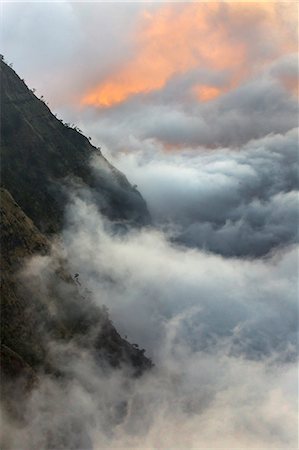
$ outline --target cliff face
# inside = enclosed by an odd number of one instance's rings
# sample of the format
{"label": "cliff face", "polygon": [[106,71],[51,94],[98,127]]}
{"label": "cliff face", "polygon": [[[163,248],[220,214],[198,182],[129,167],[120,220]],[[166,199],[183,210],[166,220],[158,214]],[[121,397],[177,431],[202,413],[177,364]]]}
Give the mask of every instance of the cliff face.
{"label": "cliff face", "polygon": [[[100,151],[91,145],[88,139],[76,130],[65,125],[53,115],[44,102],[38,99],[13,70],[0,60],[1,76],[1,147],[2,185],[9,190],[20,206],[42,232],[50,233],[60,231],[63,223],[64,206],[67,199],[64,187],[72,184],[81,187],[88,186],[92,191],[101,211],[113,220],[124,220],[134,224],[147,224],[149,220],[149,215],[144,201],[138,191],[132,187],[124,175],[116,169],[102,156]],[[90,168],[89,161],[95,153],[98,157],[98,168],[96,173]]]}
{"label": "cliff face", "polygon": [[[76,186],[79,190],[87,186],[92,193],[101,211],[111,219],[137,225],[148,224],[149,217],[144,200],[123,175],[113,167],[85,137],[75,130],[64,125],[54,117],[46,105],[37,99],[11,68],[1,61],[1,183],[1,248],[1,366],[3,399],[8,402],[16,387],[15,380],[22,380],[23,393],[38,382],[39,373],[47,373],[51,376],[64,376],[61,366],[50,351],[49,342],[70,343],[79,351],[81,347],[101,366],[117,368],[126,366],[133,375],[138,375],[153,365],[144,355],[144,350],[140,350],[121,337],[111,322],[106,308],[94,305],[87,291],[80,289],[69,273],[67,261],[51,256],[50,233],[58,233],[62,229],[65,204],[67,200],[66,186]],[[38,275],[24,276],[24,266],[36,254],[43,261],[48,261],[47,276],[43,278]],[[95,174],[89,166],[90,158],[98,153],[99,168]]]}

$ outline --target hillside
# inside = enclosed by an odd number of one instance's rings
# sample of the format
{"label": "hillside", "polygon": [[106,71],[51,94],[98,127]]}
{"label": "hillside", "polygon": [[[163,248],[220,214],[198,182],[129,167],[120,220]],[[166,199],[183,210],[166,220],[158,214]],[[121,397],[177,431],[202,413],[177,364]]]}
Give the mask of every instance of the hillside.
{"label": "hillside", "polygon": [[[95,305],[86,289],[79,287],[70,273],[67,261],[52,252],[53,232],[58,236],[64,222],[64,210],[68,197],[66,187],[75,189],[78,196],[84,187],[88,187],[102,212],[111,219],[139,226],[149,223],[150,218],[144,201],[139,193],[133,188],[124,175],[114,168],[82,134],[62,124],[41,100],[37,99],[11,68],[1,61],[1,188],[1,381],[2,399],[15,418],[20,412],[19,404],[9,400],[16,397],[16,391],[21,398],[37,384],[41,374],[62,378],[66,376],[62,365],[63,357],[61,353],[53,353],[53,341],[58,348],[69,345],[79,354],[84,349],[100,368],[107,367],[115,369],[126,367],[133,376],[139,376],[153,365],[145,356],[143,351],[121,337],[111,321],[106,307]],[[100,166],[96,174],[89,165],[90,157],[97,152]],[[37,266],[42,265],[44,271],[28,272],[28,262],[37,257]]]}
{"label": "hillside", "polygon": [[[2,166],[1,179],[2,184],[13,196],[24,211],[42,232],[51,233],[60,231],[63,225],[63,216],[67,195],[65,187],[71,187],[77,191],[87,186],[92,190],[95,199],[101,211],[113,220],[124,220],[134,224],[147,224],[150,220],[146,205],[140,194],[128,181],[125,176],[111,165],[102,155],[99,149],[92,146],[88,139],[75,129],[65,125],[53,115],[45,103],[36,97],[33,93],[11,68],[1,60],[0,64],[1,74],[1,162]],[[90,158],[96,154],[98,158],[97,171],[90,169]]]}
{"label": "hillside", "polygon": [[48,356],[47,342],[51,339],[59,340],[65,342],[72,340],[82,345],[113,367],[118,367],[125,363],[129,364],[137,375],[151,366],[151,362],[143,356],[143,352],[130,344],[118,334],[108,316],[106,309],[98,307],[92,303],[88,296],[82,294],[67,270],[67,261],[60,261],[50,264],[46,278],[41,280],[37,277],[31,276],[29,282],[20,272],[27,260],[34,255],[47,258],[50,246],[48,241],[38,230],[6,190],[1,189],[1,349],[2,357],[1,361],[3,380],[14,378],[22,374],[23,370],[28,368],[37,373],[39,369],[55,371],[55,361]]}

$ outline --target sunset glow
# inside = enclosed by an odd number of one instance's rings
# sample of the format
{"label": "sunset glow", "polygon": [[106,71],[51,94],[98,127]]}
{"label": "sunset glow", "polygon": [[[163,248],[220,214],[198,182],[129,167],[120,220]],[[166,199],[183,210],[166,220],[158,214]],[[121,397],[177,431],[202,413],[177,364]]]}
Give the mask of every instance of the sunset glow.
{"label": "sunset glow", "polygon": [[194,87],[194,92],[197,97],[200,101],[208,101],[218,97],[221,93],[221,89],[217,88],[219,87],[208,86],[202,85],[204,86],[199,85]]}
{"label": "sunset glow", "polygon": [[[91,88],[81,99],[82,105],[92,105],[105,108],[118,104],[137,94],[147,94],[153,91],[163,88],[172,77],[203,68],[215,71],[227,71],[230,79],[230,88],[235,87],[253,71],[250,59],[252,50],[250,46],[251,42],[243,36],[243,29],[250,28],[254,23],[258,29],[259,23],[273,33],[273,39],[279,43],[274,50],[267,51],[269,60],[277,56],[277,52],[291,51],[293,46],[277,5],[273,3],[266,3],[259,5],[255,3],[231,4],[215,3],[195,3],[197,4],[163,5],[151,11],[146,10],[141,14],[137,23],[133,40],[135,51],[134,55],[105,78],[96,86]],[[217,87],[209,86],[205,83],[196,83],[193,92],[198,101],[207,101],[215,98],[221,94],[222,90]],[[238,35],[232,36],[230,32],[231,24],[237,28]],[[286,6],[283,10],[285,15],[289,13]]]}

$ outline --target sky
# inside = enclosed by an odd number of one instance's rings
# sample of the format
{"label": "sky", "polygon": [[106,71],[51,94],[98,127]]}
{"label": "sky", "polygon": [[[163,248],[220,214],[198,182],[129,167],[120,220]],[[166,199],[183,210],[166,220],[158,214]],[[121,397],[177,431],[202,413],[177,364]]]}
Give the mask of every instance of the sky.
{"label": "sky", "polygon": [[293,189],[296,183],[298,96],[298,8],[296,2],[202,2],[182,3],[138,2],[132,3],[96,2],[26,2],[12,3],[2,3],[2,45],[4,56],[31,88],[44,97],[53,111],[66,122],[78,126],[105,155],[136,184],[148,203],[149,209],[157,225],[168,222],[177,240],[228,255],[263,255],[282,242],[292,243],[296,238],[296,201]]}
{"label": "sky", "polygon": [[134,146],[154,141],[166,150],[203,147],[239,146],[254,138],[258,138],[274,132],[284,132],[296,124],[294,115],[298,84],[297,35],[298,10],[295,2],[248,2],[153,3],[149,2],[131,3],[44,2],[40,3],[8,3],[2,3],[2,46],[4,55],[28,85],[46,98],[53,110],[60,113],[66,121],[73,120],[92,136],[95,143],[108,147],[109,152],[133,150]]}
{"label": "sky", "polygon": [[[92,362],[75,347],[68,364],[74,381],[66,387],[46,378],[30,400],[27,427],[17,430],[8,421],[5,428],[16,448],[25,441],[28,448],[46,448],[45,436],[47,429],[57,430],[58,448],[61,425],[67,431],[65,438],[72,449],[81,441],[83,448],[172,448],[297,449],[298,393],[297,379],[298,331],[298,127],[298,7],[295,2],[89,3],[70,2],[32,3],[2,3],[2,54],[38,96],[43,95],[53,111],[66,122],[77,125],[116,167],[124,172],[132,184],[136,184],[147,203],[153,222],[151,227],[118,235],[97,210],[91,194],[88,201],[71,193],[63,236],[63,256],[68,258],[73,272],[78,272],[96,304],[106,304],[117,329],[132,342],[137,342],[155,362],[155,370],[141,381],[128,381],[124,372],[98,376]],[[37,277],[43,283],[61,251],[54,241],[52,257],[37,257],[28,263],[23,276],[28,280]],[[129,403],[123,419],[116,427],[110,415],[121,399]],[[70,351],[51,343],[56,352],[63,355]],[[90,163],[96,169],[100,163],[96,156]],[[97,392],[106,393],[99,400]]]}

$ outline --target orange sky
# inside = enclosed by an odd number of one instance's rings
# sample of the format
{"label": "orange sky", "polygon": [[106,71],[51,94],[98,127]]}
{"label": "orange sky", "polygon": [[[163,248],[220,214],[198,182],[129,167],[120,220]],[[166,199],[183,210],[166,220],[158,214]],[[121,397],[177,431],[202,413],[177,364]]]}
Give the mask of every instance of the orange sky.
{"label": "orange sky", "polygon": [[[164,87],[168,80],[175,75],[181,75],[191,70],[201,68],[216,71],[229,70],[229,81],[224,85],[215,85],[208,83],[199,83],[192,86],[191,93],[200,101],[209,101],[236,86],[250,74],[254,68],[253,48],[259,44],[253,41],[255,36],[258,41],[259,35],[249,35],[254,30],[262,30],[268,41],[260,43],[261,47],[265,48],[264,53],[257,63],[261,65],[268,63],[282,55],[296,50],[296,44],[288,26],[296,22],[293,5],[287,4],[282,6],[275,3],[189,3],[187,4],[172,4],[162,5],[152,10],[146,8],[139,18],[134,35],[135,54],[131,58],[86,92],[80,102],[84,105],[92,105],[104,108],[118,104],[137,94],[145,94]],[[284,85],[294,89],[289,82]]]}

